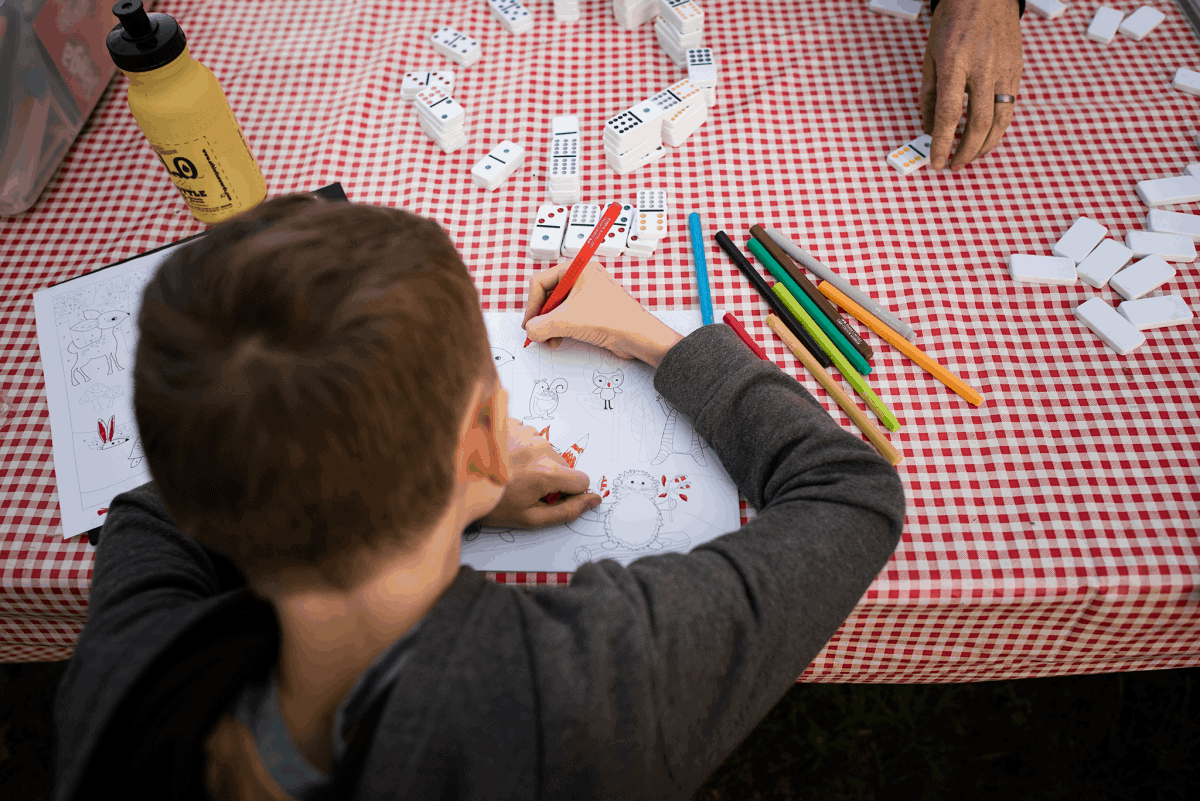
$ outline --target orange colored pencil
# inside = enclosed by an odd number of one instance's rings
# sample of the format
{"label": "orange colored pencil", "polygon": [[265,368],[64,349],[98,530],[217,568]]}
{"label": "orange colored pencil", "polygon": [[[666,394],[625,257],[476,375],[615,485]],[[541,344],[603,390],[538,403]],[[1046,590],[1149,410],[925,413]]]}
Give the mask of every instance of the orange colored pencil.
{"label": "orange colored pencil", "polygon": [[819,290],[832,301],[884,339],[920,367],[929,373],[971,404],[978,406],[982,403],[982,397],[978,392],[932,358],[916,347],[868,312],[827,281],[822,281],[818,286]]}

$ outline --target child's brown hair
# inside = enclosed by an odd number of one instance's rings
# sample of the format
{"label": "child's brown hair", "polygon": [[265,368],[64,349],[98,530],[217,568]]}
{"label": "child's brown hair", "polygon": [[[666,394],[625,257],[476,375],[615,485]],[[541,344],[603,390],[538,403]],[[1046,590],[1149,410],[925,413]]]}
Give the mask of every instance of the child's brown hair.
{"label": "child's brown hair", "polygon": [[173,518],[191,538],[231,559],[253,581],[294,565],[314,567],[329,584],[344,590],[355,584],[373,555],[402,548],[439,519],[449,503],[455,480],[454,451],[468,401],[480,379],[496,379],[474,283],[447,235],[436,223],[399,210],[292,196],[269,201],[225,223],[169,257],[146,287],[141,310],[134,380],[136,417],[150,471]]}

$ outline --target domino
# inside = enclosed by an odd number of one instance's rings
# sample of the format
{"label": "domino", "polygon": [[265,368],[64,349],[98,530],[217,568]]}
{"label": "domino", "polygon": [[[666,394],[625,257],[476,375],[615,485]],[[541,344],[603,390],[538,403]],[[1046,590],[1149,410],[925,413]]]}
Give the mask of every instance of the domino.
{"label": "domino", "polygon": [[1075,222],[1051,249],[1053,255],[1070,259],[1077,264],[1083,261],[1090,252],[1104,239],[1108,232],[1106,227],[1095,222],[1084,216],[1080,216]]}
{"label": "domino", "polygon": [[1159,232],[1137,231],[1129,231],[1126,237],[1126,246],[1132,251],[1134,259],[1150,255],[1159,255],[1164,261],[1189,263],[1195,261],[1197,255],[1194,241],[1186,235]]}
{"label": "domino", "polygon": [[410,101],[414,100],[418,92],[429,86],[436,86],[450,96],[453,92],[455,77],[454,71],[414,71],[404,73],[401,85],[401,100]]}
{"label": "domino", "polygon": [[1132,251],[1122,243],[1106,238],[1085,258],[1075,268],[1080,279],[1094,288],[1101,288],[1107,285],[1112,276],[1129,264],[1133,257]]}
{"label": "domino", "polygon": [[666,150],[663,144],[659,143],[651,151],[639,159],[632,162],[619,162],[610,153],[606,152],[606,163],[619,175],[625,175],[651,163],[658,161],[666,155]]}
{"label": "domino", "polygon": [[660,18],[655,22],[654,29],[659,46],[668,54],[678,67],[686,69],[686,50],[702,46],[703,31],[685,35],[679,35],[673,32],[667,24]]}
{"label": "domino", "polygon": [[657,16],[657,4],[655,0],[613,0],[613,8],[614,16],[622,27],[626,30],[632,30],[644,24]]}
{"label": "domino", "polygon": [[1086,32],[1087,39],[1109,45],[1115,37],[1124,15],[1122,12],[1102,5],[1097,10]]}
{"label": "domino", "polygon": [[1194,163],[1188,165],[1185,169],[1185,174],[1192,177],[1200,178],[1200,163]]}
{"label": "domino", "polygon": [[629,204],[623,204],[621,212],[601,242],[596,251],[597,255],[609,257],[619,257],[624,254],[625,246],[631,226],[633,214],[633,206]]}
{"label": "domino", "polygon": [[1175,276],[1177,271],[1158,255],[1150,255],[1119,272],[1110,280],[1109,285],[1127,300],[1137,299],[1159,287]]}
{"label": "domino", "polygon": [[1122,302],[1116,310],[1136,328],[1141,331],[1184,324],[1191,321],[1194,315],[1181,296],[1175,295],[1167,295]]}
{"label": "domino", "polygon": [[467,141],[466,137],[461,129],[456,132],[446,135],[431,128],[428,125],[424,120],[419,120],[419,124],[424,133],[440,147],[444,153],[450,153],[455,152],[463,146]]}
{"label": "domino", "polygon": [[[631,224],[628,229],[625,250],[625,254],[640,257],[647,257],[652,256],[656,245],[656,240],[643,240],[638,236],[636,226]],[[638,208],[632,208],[632,216],[636,223],[638,215]]]}
{"label": "domino", "polygon": [[1200,96],[1200,73],[1186,68],[1180,67],[1175,74],[1172,83],[1172,87],[1177,90],[1196,96]]}
{"label": "domino", "polygon": [[[923,4],[918,0],[871,0],[867,8],[873,12],[908,21],[916,21],[919,17]],[[1027,4],[1032,4],[1036,0],[1027,0]]]}
{"label": "domino", "polygon": [[1026,0],[1027,7],[1031,9],[1040,16],[1047,19],[1054,20],[1064,15],[1068,11],[1067,6],[1057,0]]}
{"label": "domino", "polygon": [[616,153],[627,152],[647,141],[658,142],[661,134],[661,127],[664,110],[654,102],[646,100],[607,120],[605,125],[604,134],[606,149]]}
{"label": "domino", "polygon": [[700,33],[703,27],[705,15],[702,9],[692,0],[658,0],[658,9],[659,15],[666,24],[681,34]]}
{"label": "domino", "polygon": [[569,219],[561,250],[563,257],[573,257],[577,255],[598,222],[602,213],[599,205],[585,204],[576,204],[571,207]]}
{"label": "domino", "polygon": [[715,87],[717,79],[717,68],[711,48],[704,47],[700,48],[691,48],[686,51],[688,72],[688,79],[694,84],[702,88],[710,88]]}
{"label": "domino", "polygon": [[556,203],[569,205],[580,201],[579,123],[577,115],[561,115],[553,118],[551,122],[552,140],[548,180],[551,199]]}
{"label": "domino", "polygon": [[1153,30],[1165,20],[1165,13],[1149,6],[1142,6],[1124,20],[1118,28],[1119,32],[1135,41],[1141,41]]}
{"label": "domino", "polygon": [[931,135],[922,135],[890,153],[886,159],[887,163],[903,175],[907,176],[929,163],[931,146]]}
{"label": "domino", "polygon": [[562,244],[566,233],[569,216],[567,207],[557,204],[539,205],[530,235],[528,254],[532,259],[556,261],[560,258]]}
{"label": "domino", "polygon": [[1188,236],[1194,241],[1200,241],[1200,216],[1157,209],[1151,209],[1147,215],[1145,225],[1147,229],[1154,232],[1179,234]]}
{"label": "domino", "polygon": [[510,33],[518,34],[523,33],[533,28],[533,18],[529,11],[517,0],[488,0],[489,11],[501,24]]}
{"label": "domino", "polygon": [[472,168],[471,175],[474,183],[490,191],[495,190],[523,164],[525,152],[523,147],[508,140],[503,140]]}
{"label": "domino", "polygon": [[1119,355],[1126,355],[1146,343],[1145,337],[1137,328],[1099,297],[1093,297],[1074,309],[1074,315],[1109,347]]}
{"label": "domino", "polygon": [[1075,263],[1069,258],[1016,254],[1011,254],[1008,260],[1011,278],[1015,281],[1054,285],[1071,285],[1076,283],[1078,279]]}
{"label": "domino", "polygon": [[1162,206],[1190,203],[1200,199],[1200,179],[1187,175],[1179,177],[1138,181],[1137,186],[1137,193],[1146,205],[1155,208]]}
{"label": "domino", "polygon": [[462,126],[465,119],[465,110],[449,95],[436,86],[431,86],[417,93],[415,100],[415,106],[421,119],[431,128],[440,132],[451,132]]}
{"label": "domino", "polygon": [[635,218],[635,232],[641,242],[651,242],[656,243],[666,235],[668,229],[667,208],[667,194],[665,190],[652,189],[648,190],[639,190],[636,205],[638,212]]}
{"label": "domino", "polygon": [[578,21],[581,15],[579,5],[579,0],[554,0],[554,12],[555,20],[559,22],[573,23]]}
{"label": "domino", "polygon": [[431,41],[435,51],[447,58],[460,64],[465,67],[470,67],[479,61],[482,55],[482,49],[478,41],[461,33],[453,28],[443,27],[431,35]]}
{"label": "domino", "polygon": [[663,143],[672,147],[678,147],[707,120],[708,106],[702,103],[692,106],[684,107],[666,118],[663,123],[662,130]]}

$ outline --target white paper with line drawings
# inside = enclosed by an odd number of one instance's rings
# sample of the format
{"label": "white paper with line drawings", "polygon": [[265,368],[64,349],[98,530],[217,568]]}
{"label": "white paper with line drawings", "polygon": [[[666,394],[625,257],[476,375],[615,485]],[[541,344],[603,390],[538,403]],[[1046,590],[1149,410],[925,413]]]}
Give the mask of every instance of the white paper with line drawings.
{"label": "white paper with line drawings", "polygon": [[151,480],[142,452],[133,409],[133,363],[136,350],[136,321],[144,286],[177,245],[118,264],[34,293],[36,324],[49,409],[56,480],[64,538],[78,536],[103,523],[110,501],[117,495]]}
{"label": "white paper with line drawings", "polygon": [[[520,312],[485,314],[493,353],[502,382],[509,394],[509,415],[537,428],[558,451],[571,451],[576,468],[590,475],[592,489],[603,496],[602,505],[570,524],[534,530],[487,528],[463,540],[462,562],[480,570],[573,571],[583,562],[611,558],[625,565],[643,556],[669,552],[684,552],[740,526],[738,490],[711,449],[694,431],[689,421],[657,394],[653,384],[654,370],[637,360],[622,360],[599,348],[565,339],[557,351],[536,343],[525,348]],[[699,312],[665,312],[655,314],[679,333],[689,333],[702,325]]]}

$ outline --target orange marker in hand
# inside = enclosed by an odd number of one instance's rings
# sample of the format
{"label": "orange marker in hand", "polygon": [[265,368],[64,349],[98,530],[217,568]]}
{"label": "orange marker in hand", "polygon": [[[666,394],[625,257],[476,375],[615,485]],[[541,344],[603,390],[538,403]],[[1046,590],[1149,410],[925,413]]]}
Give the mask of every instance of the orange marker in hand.
{"label": "orange marker in hand", "polygon": [[[550,313],[564,301],[588,262],[594,254],[621,212],[623,206],[619,203],[612,203],[606,210],[565,273],[536,316]],[[523,347],[527,347],[533,341],[527,337]]]}

